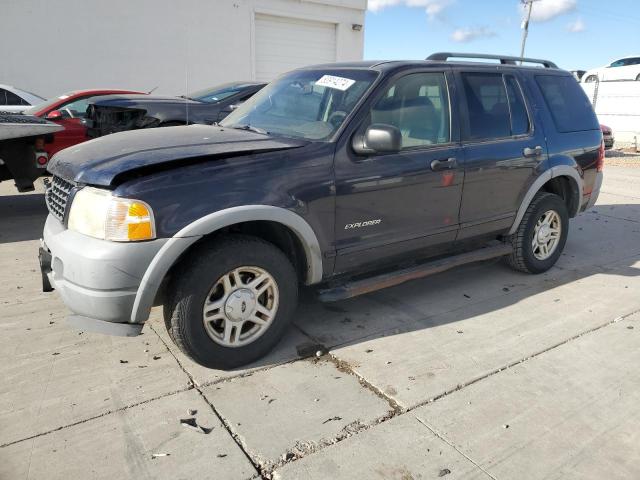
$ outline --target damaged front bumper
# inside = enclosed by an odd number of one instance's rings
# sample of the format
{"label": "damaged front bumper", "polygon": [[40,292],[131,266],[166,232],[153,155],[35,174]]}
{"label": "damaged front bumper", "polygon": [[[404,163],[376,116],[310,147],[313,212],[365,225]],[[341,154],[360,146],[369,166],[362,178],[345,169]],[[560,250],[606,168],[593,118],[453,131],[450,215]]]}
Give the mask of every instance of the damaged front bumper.
{"label": "damaged front bumper", "polygon": [[69,309],[73,312],[68,319],[72,325],[83,330],[122,336],[133,336],[140,333],[143,323],[132,323],[132,310],[141,280],[148,266],[167,239],[159,239],[145,242],[125,243],[100,240],[66,229],[60,221],[49,214],[45,224],[39,255],[44,291],[56,289]]}

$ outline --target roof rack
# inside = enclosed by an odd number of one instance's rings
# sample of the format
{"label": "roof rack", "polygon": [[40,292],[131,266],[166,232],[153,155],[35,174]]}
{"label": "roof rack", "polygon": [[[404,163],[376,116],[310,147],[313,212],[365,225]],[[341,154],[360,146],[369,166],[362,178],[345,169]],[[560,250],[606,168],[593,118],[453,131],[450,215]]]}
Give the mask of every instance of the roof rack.
{"label": "roof rack", "polygon": [[450,58],[461,58],[486,59],[499,60],[501,64],[516,65],[516,62],[520,62],[535,63],[543,65],[546,68],[558,68],[556,64],[548,60],[512,56],[469,53],[437,52],[429,56],[426,60],[446,61]]}

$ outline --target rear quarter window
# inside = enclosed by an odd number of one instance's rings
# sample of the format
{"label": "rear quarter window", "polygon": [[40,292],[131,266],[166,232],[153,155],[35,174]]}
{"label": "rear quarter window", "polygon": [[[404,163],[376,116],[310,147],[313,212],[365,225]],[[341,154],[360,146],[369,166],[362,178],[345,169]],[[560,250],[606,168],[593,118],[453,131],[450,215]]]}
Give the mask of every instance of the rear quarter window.
{"label": "rear quarter window", "polygon": [[580,86],[572,76],[538,75],[535,78],[553,118],[557,131],[564,133],[599,129],[599,123],[588,98]]}

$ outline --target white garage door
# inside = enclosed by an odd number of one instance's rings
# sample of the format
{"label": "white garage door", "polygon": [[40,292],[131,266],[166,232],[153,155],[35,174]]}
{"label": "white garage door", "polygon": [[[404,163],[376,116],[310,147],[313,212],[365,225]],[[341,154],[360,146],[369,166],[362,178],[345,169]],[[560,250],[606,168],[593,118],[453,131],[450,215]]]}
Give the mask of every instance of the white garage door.
{"label": "white garage door", "polygon": [[255,21],[255,71],[257,80],[270,81],[278,75],[293,69],[312,64],[332,62],[336,61],[336,25],[331,23],[311,21],[285,17],[256,14]]}

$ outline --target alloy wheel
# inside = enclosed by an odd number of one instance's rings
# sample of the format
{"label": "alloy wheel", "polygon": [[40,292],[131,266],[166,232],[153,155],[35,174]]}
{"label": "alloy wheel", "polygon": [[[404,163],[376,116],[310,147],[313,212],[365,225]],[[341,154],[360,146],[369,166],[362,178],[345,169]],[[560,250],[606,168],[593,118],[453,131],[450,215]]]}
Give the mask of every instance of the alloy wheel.
{"label": "alloy wheel", "polygon": [[213,341],[225,347],[239,347],[249,344],[264,334],[273,322],[277,312],[279,300],[279,293],[277,284],[273,277],[264,269],[254,266],[242,266],[228,272],[218,279],[206,297],[203,309],[203,320],[206,332]]}
{"label": "alloy wheel", "polygon": [[539,218],[535,225],[531,244],[533,253],[536,259],[543,261],[552,256],[556,249],[560,241],[562,225],[560,216],[555,210],[548,210]]}

